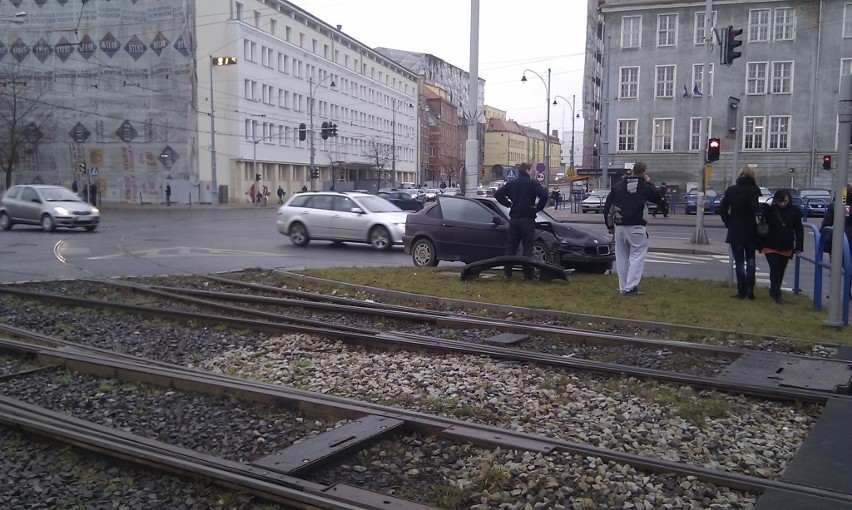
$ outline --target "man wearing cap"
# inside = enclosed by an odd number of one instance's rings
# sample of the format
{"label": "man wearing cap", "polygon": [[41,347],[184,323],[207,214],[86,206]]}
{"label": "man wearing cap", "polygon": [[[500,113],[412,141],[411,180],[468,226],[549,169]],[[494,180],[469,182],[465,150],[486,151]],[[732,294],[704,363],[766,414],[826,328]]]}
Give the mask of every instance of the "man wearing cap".
{"label": "man wearing cap", "polygon": [[[525,162],[517,166],[517,178],[511,181],[496,191],[493,197],[501,204],[510,208],[510,222],[505,255],[516,255],[520,243],[523,247],[523,257],[532,257],[532,251],[535,234],[536,214],[545,208],[548,198],[548,193],[546,189],[530,177],[531,164]],[[524,280],[531,280],[535,279],[532,265],[523,264]],[[512,266],[507,264],[504,268],[504,278],[510,279],[512,275]]]}

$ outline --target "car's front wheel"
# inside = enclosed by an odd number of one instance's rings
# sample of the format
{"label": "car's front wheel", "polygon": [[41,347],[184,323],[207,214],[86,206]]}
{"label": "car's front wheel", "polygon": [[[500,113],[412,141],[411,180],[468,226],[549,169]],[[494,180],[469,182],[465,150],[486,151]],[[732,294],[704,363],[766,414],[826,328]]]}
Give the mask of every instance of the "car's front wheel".
{"label": "car's front wheel", "polygon": [[391,249],[393,243],[388,229],[382,226],[374,226],[370,232],[369,237],[369,242],[374,249],[385,251]]}
{"label": "car's front wheel", "polygon": [[13,224],[9,216],[5,213],[0,213],[0,227],[4,230],[9,230],[11,229]]}
{"label": "car's front wheel", "polygon": [[412,259],[415,266],[422,267],[434,267],[438,265],[438,260],[436,250],[434,244],[427,239],[419,239],[414,242],[411,248]]}
{"label": "car's front wheel", "polygon": [[548,263],[547,249],[545,245],[542,241],[534,241],[532,249],[532,258],[538,262]]}
{"label": "car's front wheel", "polygon": [[55,231],[56,227],[55,223],[52,217],[48,214],[44,214],[41,219],[41,226],[44,232],[50,232]]}
{"label": "car's front wheel", "polygon": [[310,238],[306,229],[301,223],[295,223],[289,227],[288,234],[292,243],[297,246],[303,246],[307,245],[310,240]]}

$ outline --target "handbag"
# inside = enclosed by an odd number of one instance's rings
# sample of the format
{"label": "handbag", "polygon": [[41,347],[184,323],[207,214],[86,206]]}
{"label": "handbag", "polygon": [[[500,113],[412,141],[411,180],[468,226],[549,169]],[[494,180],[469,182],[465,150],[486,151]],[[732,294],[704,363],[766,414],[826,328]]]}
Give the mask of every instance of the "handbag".
{"label": "handbag", "polygon": [[763,216],[758,216],[758,220],[756,226],[756,232],[759,237],[765,237],[769,235],[769,226],[766,222]]}

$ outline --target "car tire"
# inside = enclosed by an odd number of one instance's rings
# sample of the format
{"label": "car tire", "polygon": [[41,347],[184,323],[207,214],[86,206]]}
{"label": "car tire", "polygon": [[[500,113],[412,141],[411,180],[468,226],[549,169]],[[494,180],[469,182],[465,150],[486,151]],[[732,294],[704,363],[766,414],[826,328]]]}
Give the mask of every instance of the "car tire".
{"label": "car tire", "polygon": [[305,246],[309,243],[310,239],[309,235],[304,225],[300,223],[295,223],[290,226],[288,233],[292,244],[300,247]]}
{"label": "car tire", "polygon": [[0,227],[4,230],[9,230],[11,229],[13,224],[9,216],[5,213],[0,213]]}
{"label": "car tire", "polygon": [[393,245],[393,242],[389,230],[383,226],[375,226],[370,230],[369,237],[369,242],[372,247],[377,250],[384,251],[390,250]]}
{"label": "car tire", "polygon": [[545,244],[541,241],[534,241],[532,248],[532,258],[538,262],[549,263],[547,255],[547,249]]}
{"label": "car tire", "polygon": [[420,267],[433,267],[437,266],[439,262],[434,244],[427,239],[418,239],[411,245],[411,254],[414,265]]}
{"label": "car tire", "polygon": [[56,230],[56,226],[54,221],[52,217],[48,214],[44,214],[41,219],[41,226],[43,231],[48,232],[52,232]]}

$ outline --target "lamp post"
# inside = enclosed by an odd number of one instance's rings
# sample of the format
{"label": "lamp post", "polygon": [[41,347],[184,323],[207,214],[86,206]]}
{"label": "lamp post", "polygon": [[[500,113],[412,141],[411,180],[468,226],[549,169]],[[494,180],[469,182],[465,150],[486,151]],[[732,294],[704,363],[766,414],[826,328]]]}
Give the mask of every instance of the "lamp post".
{"label": "lamp post", "polygon": [[570,156],[569,158],[571,170],[573,174],[574,166],[574,156],[575,144],[574,146],[575,138],[575,120],[576,116],[575,107],[575,103],[576,95],[572,95],[572,99],[570,101],[566,98],[560,95],[556,95],[554,98],[553,105],[557,104],[556,98],[560,98],[566,102],[570,104],[572,113],[571,117],[572,121],[571,125],[572,129],[571,137]]}
{"label": "lamp post", "polygon": [[550,84],[551,74],[551,70],[549,67],[547,70],[547,81],[538,73],[529,69],[525,69],[521,79],[522,83],[527,81],[525,73],[529,72],[537,76],[542,82],[546,90],[546,95],[547,115],[545,139],[545,165],[544,184],[546,187],[549,183],[549,174],[550,170],[549,166],[550,162],[550,132],[551,90]]}
{"label": "lamp post", "polygon": [[214,66],[222,66],[233,65],[237,63],[237,57],[215,57],[209,54],[210,64],[210,108],[211,130],[211,185],[212,189],[211,196],[211,200],[214,206],[218,206],[219,202],[217,178],[217,158],[215,142],[216,141],[214,103],[213,78],[213,70]]}
{"label": "lamp post", "polygon": [[[309,86],[310,90],[309,99],[309,112],[310,166],[311,190],[316,192],[316,184],[318,180],[318,175],[315,179],[315,154],[314,137],[313,108],[316,90],[326,79],[331,78],[332,74],[328,74],[314,85],[312,77],[309,77]],[[333,79],[330,84],[330,87],[336,87]]]}
{"label": "lamp post", "polygon": [[[395,118],[398,110],[397,102],[397,98],[392,98],[392,174],[393,182],[396,183],[396,156],[395,133],[396,122]],[[407,105],[410,108],[414,106],[410,103],[400,102],[399,106]]]}

